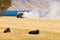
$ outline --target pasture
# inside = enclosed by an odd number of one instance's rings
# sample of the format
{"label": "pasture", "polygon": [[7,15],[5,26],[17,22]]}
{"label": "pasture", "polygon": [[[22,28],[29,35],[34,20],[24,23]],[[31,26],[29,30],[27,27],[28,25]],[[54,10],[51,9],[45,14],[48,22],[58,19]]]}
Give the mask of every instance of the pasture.
{"label": "pasture", "polygon": [[[36,19],[22,18],[23,19],[14,17],[10,17],[2,16],[4,17],[0,17],[0,40],[60,40],[60,20],[48,20],[40,18],[41,19]],[[33,34],[35,35],[29,34],[27,33],[32,30],[36,30],[37,29],[41,32],[37,35]],[[3,33],[3,32],[8,26],[11,30],[11,32],[9,33]]]}

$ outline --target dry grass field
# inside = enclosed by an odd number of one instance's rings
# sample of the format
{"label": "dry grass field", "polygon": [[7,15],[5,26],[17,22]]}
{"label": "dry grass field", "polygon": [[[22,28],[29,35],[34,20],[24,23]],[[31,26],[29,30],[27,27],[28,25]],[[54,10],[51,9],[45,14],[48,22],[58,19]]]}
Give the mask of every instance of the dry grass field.
{"label": "dry grass field", "polygon": [[[22,18],[24,19],[14,17],[10,17],[2,16],[4,17],[0,17],[0,40],[60,40],[60,20],[48,20],[40,18],[41,19],[34,19]],[[28,32],[32,30],[35,30],[38,29],[40,30],[40,33],[37,35],[28,34]],[[8,26],[11,30],[11,32],[9,33],[3,33],[3,32]]]}

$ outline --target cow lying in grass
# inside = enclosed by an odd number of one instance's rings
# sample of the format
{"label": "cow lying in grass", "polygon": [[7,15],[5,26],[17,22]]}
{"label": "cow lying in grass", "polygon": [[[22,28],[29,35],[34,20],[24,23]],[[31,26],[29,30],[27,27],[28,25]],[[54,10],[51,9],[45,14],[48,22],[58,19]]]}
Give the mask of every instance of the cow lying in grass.
{"label": "cow lying in grass", "polygon": [[39,30],[33,30],[35,31],[30,31],[29,34],[39,34]]}
{"label": "cow lying in grass", "polygon": [[17,14],[17,18],[23,18],[22,15],[24,14],[19,12]]}
{"label": "cow lying in grass", "polygon": [[4,33],[6,33],[10,32],[10,28],[6,28],[4,31]]}

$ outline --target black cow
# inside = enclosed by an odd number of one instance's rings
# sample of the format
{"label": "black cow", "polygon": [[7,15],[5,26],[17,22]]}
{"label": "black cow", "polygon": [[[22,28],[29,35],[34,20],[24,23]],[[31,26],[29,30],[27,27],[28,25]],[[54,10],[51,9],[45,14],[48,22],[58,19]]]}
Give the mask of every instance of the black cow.
{"label": "black cow", "polygon": [[6,28],[6,30],[4,30],[4,33],[10,32],[10,28]]}
{"label": "black cow", "polygon": [[23,13],[19,13],[17,16],[17,18],[24,18],[22,17]]}
{"label": "black cow", "polygon": [[39,30],[33,30],[35,31],[30,31],[29,34],[39,34]]}

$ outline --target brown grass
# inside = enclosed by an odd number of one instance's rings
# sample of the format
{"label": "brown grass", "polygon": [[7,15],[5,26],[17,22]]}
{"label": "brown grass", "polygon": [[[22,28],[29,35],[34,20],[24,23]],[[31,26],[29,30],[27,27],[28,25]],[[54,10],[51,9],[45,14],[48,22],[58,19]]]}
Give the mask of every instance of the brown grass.
{"label": "brown grass", "polygon": [[[0,40],[60,40],[60,27],[59,23],[60,25],[60,20],[53,20],[39,19],[34,19],[22,18],[24,19],[13,17],[0,17]],[[32,30],[35,30],[38,29],[40,30],[40,34],[38,35],[29,35],[28,32]],[[11,32],[9,33],[3,33],[3,32],[8,26],[11,30]]]}

